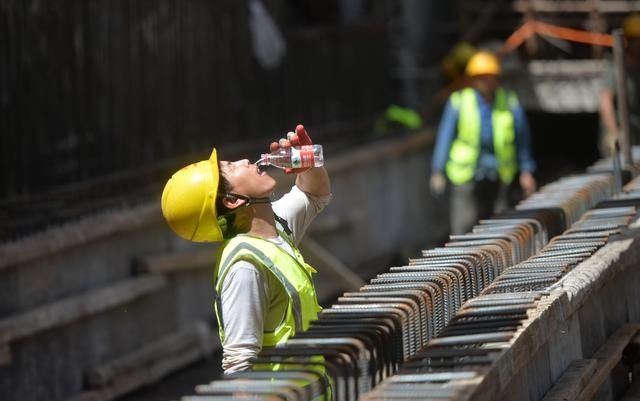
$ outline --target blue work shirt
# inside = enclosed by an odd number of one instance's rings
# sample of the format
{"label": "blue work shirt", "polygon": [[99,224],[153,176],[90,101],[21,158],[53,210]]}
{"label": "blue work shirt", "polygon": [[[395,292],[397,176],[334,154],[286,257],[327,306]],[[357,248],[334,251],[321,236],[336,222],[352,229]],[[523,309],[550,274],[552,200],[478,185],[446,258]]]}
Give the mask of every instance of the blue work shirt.
{"label": "blue work shirt", "polygon": [[[480,151],[474,175],[475,180],[487,179],[497,181],[498,179],[497,162],[493,147],[492,104],[486,101],[478,91],[474,90],[478,103],[481,122],[481,128]],[[459,111],[452,103],[450,98],[446,104],[438,130],[435,148],[432,160],[432,172],[444,172],[452,144],[457,134]],[[515,135],[515,143],[517,151],[517,158],[520,172],[527,172],[531,173],[535,172],[536,165],[531,155],[531,145],[529,128],[523,108],[519,104],[510,106],[514,117]]]}

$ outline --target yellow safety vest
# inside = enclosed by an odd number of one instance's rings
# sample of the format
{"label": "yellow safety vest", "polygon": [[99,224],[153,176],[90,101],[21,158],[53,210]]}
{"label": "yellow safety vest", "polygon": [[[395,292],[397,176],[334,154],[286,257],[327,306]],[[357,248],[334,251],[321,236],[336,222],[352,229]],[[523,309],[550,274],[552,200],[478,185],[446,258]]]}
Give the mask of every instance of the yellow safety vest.
{"label": "yellow safety vest", "polygon": [[[285,316],[273,332],[265,332],[263,336],[263,346],[268,347],[283,343],[297,332],[308,329],[310,322],[317,319],[317,314],[321,309],[318,303],[311,275],[316,271],[305,262],[300,252],[285,234],[280,232],[294,250],[295,258],[272,242],[259,238],[246,235],[240,235],[224,242],[219,250],[214,276],[216,293],[220,294],[223,281],[231,266],[237,261],[244,260],[249,262],[258,267],[262,266],[272,273],[283,286],[288,296],[289,300]],[[214,305],[219,327],[220,340],[224,342],[224,318],[221,314],[220,303],[218,298]]]}
{"label": "yellow safety vest", "polygon": [[[481,129],[481,120],[477,96],[474,89],[466,88],[451,95],[451,104],[459,110],[457,134],[452,144],[446,166],[446,173],[450,181],[456,185],[460,185],[470,181],[474,175],[480,151]],[[501,181],[508,184],[512,181],[518,169],[516,152],[514,118],[511,107],[518,104],[517,96],[500,88],[496,92],[492,112],[493,144],[497,164],[498,174]]]}
{"label": "yellow safety vest", "polygon": [[[302,255],[298,249],[284,232],[278,230],[279,234],[288,242],[294,252],[295,258],[272,242],[259,238],[246,235],[237,236],[222,243],[219,249],[214,276],[215,280],[216,298],[214,308],[219,328],[220,342],[224,341],[224,326],[219,295],[222,289],[222,283],[231,266],[236,262],[242,260],[250,262],[255,266],[261,266],[272,272],[286,290],[289,300],[287,309],[284,317],[274,331],[263,333],[263,347],[272,347],[285,342],[297,333],[308,329],[310,322],[317,319],[317,315],[321,308],[318,303],[316,294],[311,275],[317,271],[303,260]],[[295,369],[296,365],[285,365],[277,363],[255,365],[253,369],[278,371],[282,370]],[[323,401],[331,399],[332,390],[328,388],[326,393],[313,401]],[[323,368],[309,367],[322,374],[326,374]],[[311,359],[320,362],[324,360],[321,355]],[[327,376],[329,382],[333,385],[332,379]]]}

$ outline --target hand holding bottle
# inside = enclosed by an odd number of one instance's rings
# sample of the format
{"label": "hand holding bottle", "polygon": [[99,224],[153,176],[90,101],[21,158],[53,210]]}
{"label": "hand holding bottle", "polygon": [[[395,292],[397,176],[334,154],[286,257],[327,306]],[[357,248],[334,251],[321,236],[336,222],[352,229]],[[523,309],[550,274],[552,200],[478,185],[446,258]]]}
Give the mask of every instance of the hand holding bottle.
{"label": "hand holding bottle", "polygon": [[[282,154],[284,158],[295,159],[292,154],[292,146],[296,148],[295,152],[301,149],[307,154],[302,154],[302,165],[305,167],[296,168],[284,167],[285,174],[300,173],[310,169],[308,157],[311,157],[317,161],[311,165],[316,166],[321,166],[322,150],[318,144],[314,146],[312,141],[303,125],[297,125],[295,132],[289,132],[286,139],[282,138],[277,142],[273,142],[270,146],[271,154]],[[275,159],[269,161],[270,155],[263,155],[263,160],[266,156],[265,164],[272,164],[276,165]],[[320,164],[318,164],[318,152],[320,152]]]}

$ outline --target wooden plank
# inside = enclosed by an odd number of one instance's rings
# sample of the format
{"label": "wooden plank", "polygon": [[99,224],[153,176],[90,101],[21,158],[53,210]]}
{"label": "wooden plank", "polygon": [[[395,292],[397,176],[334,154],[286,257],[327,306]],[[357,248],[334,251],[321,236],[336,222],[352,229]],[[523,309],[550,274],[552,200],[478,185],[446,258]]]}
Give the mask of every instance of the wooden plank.
{"label": "wooden plank", "polygon": [[43,306],[31,310],[22,314],[0,320],[0,344],[6,343],[34,335],[40,332],[72,322],[107,310],[115,307],[129,303],[141,297],[157,291],[166,285],[167,279],[162,276],[144,276],[117,283]]}
{"label": "wooden plank", "polygon": [[140,370],[144,370],[147,366],[156,364],[160,359],[166,359],[168,355],[179,354],[195,349],[200,350],[199,355],[203,356],[211,354],[219,345],[212,334],[208,324],[202,321],[197,321],[192,325],[177,331],[151,344],[147,345],[136,351],[92,369],[87,374],[87,381],[90,387],[98,388],[107,386],[120,378]]}
{"label": "wooden plank", "polygon": [[[134,354],[123,358],[103,367],[110,371],[109,376],[104,376],[99,380],[108,379],[99,383],[105,385],[98,389],[86,391],[67,401],[109,401],[129,393],[143,386],[151,384],[172,372],[185,367],[208,355],[219,346],[204,322],[200,322],[186,330],[187,334],[183,331],[174,334],[153,344]],[[198,333],[198,341],[191,342],[184,347],[180,347],[177,339],[192,336],[194,331]],[[168,344],[172,347],[171,352],[162,350],[162,346]],[[131,364],[136,359],[139,365]],[[155,357],[150,359],[151,353],[155,353]]]}
{"label": "wooden plank", "polygon": [[578,401],[580,392],[587,384],[595,372],[597,362],[593,359],[574,360],[562,374],[558,380],[541,401]]}
{"label": "wooden plank", "polygon": [[217,244],[213,244],[209,249],[191,251],[171,254],[155,255],[136,258],[136,272],[158,274],[175,273],[182,271],[194,270],[208,268],[213,269],[216,260]]}
{"label": "wooden plank", "polygon": [[596,371],[587,383],[580,393],[577,399],[583,401],[588,401],[594,396],[608,377],[611,371],[620,360],[624,350],[631,340],[640,330],[640,324],[627,324],[614,333],[596,353],[592,357],[596,362]]}

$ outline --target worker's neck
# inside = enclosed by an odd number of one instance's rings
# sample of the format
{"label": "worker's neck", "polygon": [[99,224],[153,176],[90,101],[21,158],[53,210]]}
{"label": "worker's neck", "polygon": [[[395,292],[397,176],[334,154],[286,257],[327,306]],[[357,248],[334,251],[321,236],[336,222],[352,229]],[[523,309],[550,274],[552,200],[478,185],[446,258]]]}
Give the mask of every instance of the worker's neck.
{"label": "worker's neck", "polygon": [[275,217],[270,203],[263,204],[256,204],[244,209],[242,219],[246,221],[246,233],[250,235],[268,239],[277,237],[278,235],[275,224]]}

